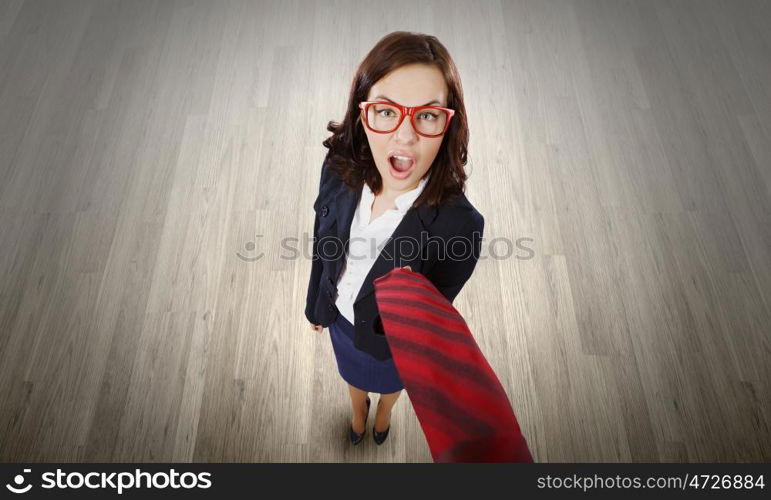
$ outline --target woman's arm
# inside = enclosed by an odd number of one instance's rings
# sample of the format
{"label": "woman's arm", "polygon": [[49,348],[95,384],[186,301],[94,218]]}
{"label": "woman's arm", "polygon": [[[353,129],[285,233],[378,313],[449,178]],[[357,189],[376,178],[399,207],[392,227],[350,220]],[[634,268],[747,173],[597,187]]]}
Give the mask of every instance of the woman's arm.
{"label": "woman's arm", "polygon": [[306,318],[313,324],[319,324],[313,314],[319,289],[319,283],[322,271],[322,263],[318,251],[318,236],[319,222],[318,207],[329,171],[326,158],[322,165],[322,169],[319,184],[319,192],[313,206],[315,219],[314,224],[312,247],[312,266],[308,285],[306,301],[305,314]]}
{"label": "woman's arm", "polygon": [[309,322],[315,325],[319,323],[313,316],[313,311],[317,298],[319,287],[319,282],[322,270],[322,263],[318,254],[318,236],[319,218],[317,213],[315,216],[314,230],[312,246],[312,264],[306,299],[305,315]]}
{"label": "woman's arm", "polygon": [[435,263],[427,277],[446,298],[452,303],[472,274],[481,253],[481,245],[484,229],[484,217],[474,209],[469,219],[461,228],[458,233],[445,243],[445,253]]}

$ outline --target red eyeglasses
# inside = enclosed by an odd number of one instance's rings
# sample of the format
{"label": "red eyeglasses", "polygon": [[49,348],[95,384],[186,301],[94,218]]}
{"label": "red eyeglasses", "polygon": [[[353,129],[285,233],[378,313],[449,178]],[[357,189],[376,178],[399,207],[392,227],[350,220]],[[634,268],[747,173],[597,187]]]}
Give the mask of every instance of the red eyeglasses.
{"label": "red eyeglasses", "polygon": [[363,101],[359,103],[362,120],[371,131],[378,133],[390,133],[396,130],[401,124],[405,116],[409,115],[413,128],[419,135],[432,138],[443,135],[446,131],[455,112],[451,109],[437,106],[422,106],[408,107],[386,101]]}

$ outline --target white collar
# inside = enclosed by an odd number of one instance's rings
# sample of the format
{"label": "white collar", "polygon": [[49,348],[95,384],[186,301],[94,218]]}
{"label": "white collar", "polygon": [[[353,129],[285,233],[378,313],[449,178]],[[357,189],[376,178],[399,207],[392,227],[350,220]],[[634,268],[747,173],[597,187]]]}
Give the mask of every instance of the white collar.
{"label": "white collar", "polygon": [[[394,202],[397,207],[395,211],[401,215],[405,213],[412,205],[422,192],[429,179],[430,179],[430,171],[427,176],[420,180],[417,187],[398,196]],[[362,223],[366,225],[365,221],[369,221],[371,214],[371,208],[374,198],[374,194],[366,182],[363,186],[360,209],[362,216]]]}

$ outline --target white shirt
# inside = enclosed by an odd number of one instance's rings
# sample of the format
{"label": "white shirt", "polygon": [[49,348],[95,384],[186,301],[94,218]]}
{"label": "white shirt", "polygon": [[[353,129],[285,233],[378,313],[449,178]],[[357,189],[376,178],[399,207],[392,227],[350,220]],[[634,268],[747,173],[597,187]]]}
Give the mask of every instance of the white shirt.
{"label": "white shirt", "polygon": [[429,177],[419,180],[418,186],[414,189],[398,196],[395,200],[396,209],[389,209],[374,220],[370,221],[372,205],[375,196],[367,184],[363,184],[361,197],[352,221],[350,229],[350,240],[343,271],[337,285],[338,296],[335,303],[340,312],[350,323],[354,324],[354,315],[353,304],[367,275],[377,259],[383,247],[403,218],[406,213],[421,193]]}

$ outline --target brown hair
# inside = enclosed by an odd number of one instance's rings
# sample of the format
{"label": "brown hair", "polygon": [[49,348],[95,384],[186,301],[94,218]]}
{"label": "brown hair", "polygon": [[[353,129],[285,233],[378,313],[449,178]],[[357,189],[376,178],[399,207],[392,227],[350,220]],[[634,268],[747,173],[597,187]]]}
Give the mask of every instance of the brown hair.
{"label": "brown hair", "polygon": [[372,85],[392,71],[407,64],[420,63],[436,66],[442,73],[448,88],[447,107],[456,110],[435,159],[429,170],[430,178],[422,193],[414,202],[413,207],[425,203],[433,207],[455,197],[464,191],[467,176],[464,169],[467,162],[467,152],[469,133],[459,72],[447,50],[435,36],[402,31],[395,31],[381,38],[362,61],[352,81],[347,110],[342,123],[329,121],[326,129],[334,134],[321,143],[328,149],[329,168],[339,174],[349,188],[359,189],[365,181],[376,195],[382,188],[382,180],[375,164],[360,117],[359,102],[366,100]]}

